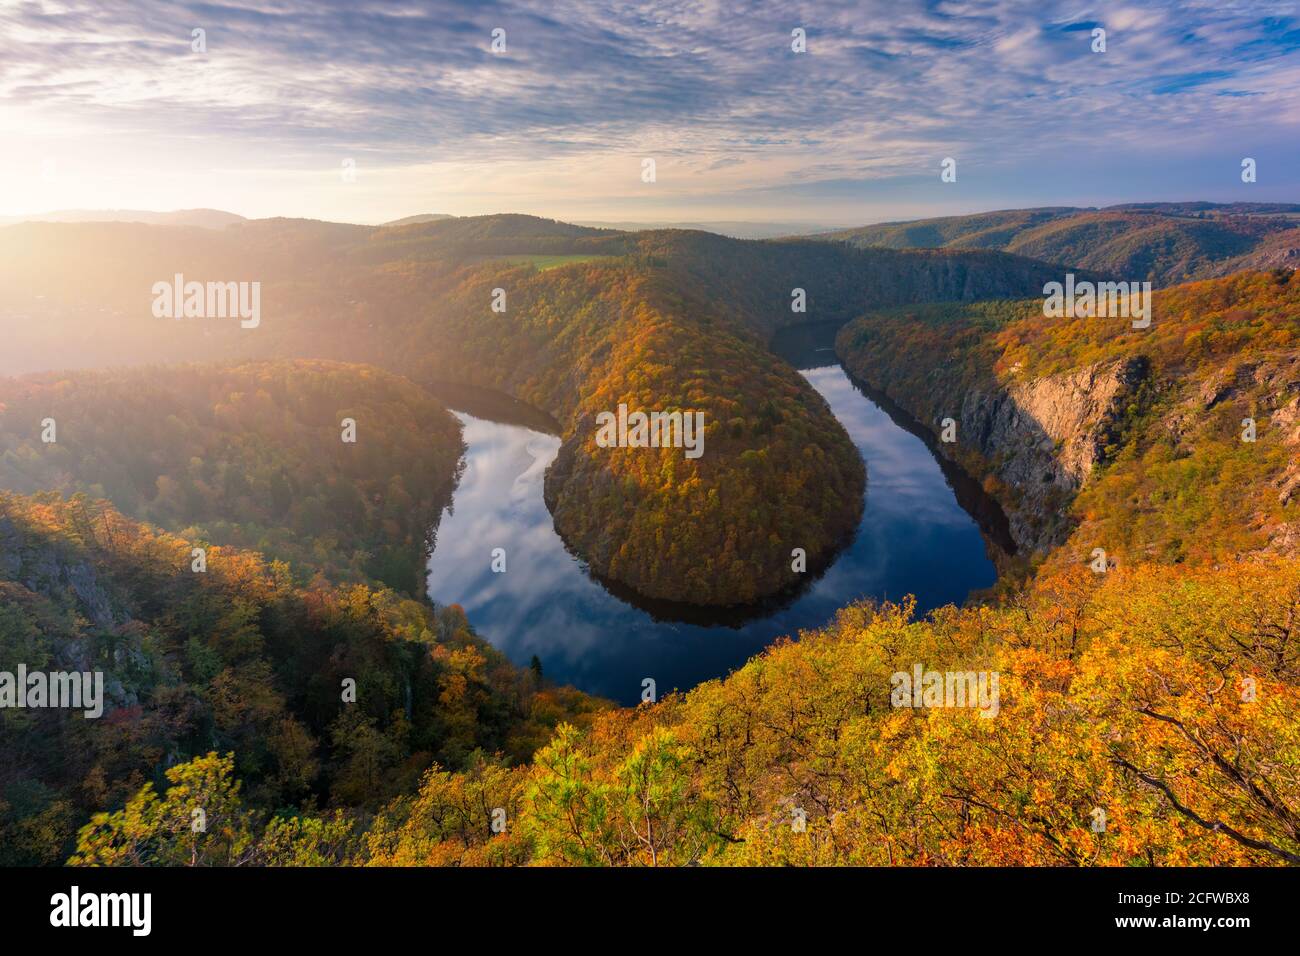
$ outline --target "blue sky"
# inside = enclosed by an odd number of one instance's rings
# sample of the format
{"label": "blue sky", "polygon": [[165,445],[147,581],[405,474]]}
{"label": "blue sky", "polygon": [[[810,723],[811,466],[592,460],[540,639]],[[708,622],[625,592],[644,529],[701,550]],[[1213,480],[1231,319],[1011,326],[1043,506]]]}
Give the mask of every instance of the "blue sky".
{"label": "blue sky", "polygon": [[[253,0],[237,3],[0,2],[0,214],[62,208],[222,208],[252,216],[288,215],[375,222],[419,212],[525,212],[567,219],[748,219],[846,224],[1017,206],[1179,199],[1300,201],[1300,22],[1294,4],[1224,0],[1185,3],[945,2],[577,2],[386,3]],[[1258,183],[1242,184],[1239,163],[1247,155],[1258,162]],[[939,181],[944,157],[957,159],[957,182]],[[791,51],[794,28],[806,30],[807,53]],[[1106,29],[1106,52],[1091,51],[1096,27]],[[191,50],[195,28],[206,31],[206,53]],[[641,181],[645,158],[655,159],[656,182]],[[489,49],[497,28],[505,30],[505,53]]]}

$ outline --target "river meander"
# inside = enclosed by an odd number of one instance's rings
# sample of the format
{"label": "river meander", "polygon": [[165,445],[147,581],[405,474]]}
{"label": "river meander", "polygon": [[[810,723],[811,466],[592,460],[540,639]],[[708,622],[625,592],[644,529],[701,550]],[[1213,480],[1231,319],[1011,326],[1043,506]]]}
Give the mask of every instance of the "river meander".
{"label": "river meander", "polygon": [[[478,633],[523,666],[536,654],[548,678],[628,704],[640,700],[644,677],[654,678],[659,695],[727,674],[779,637],[826,624],[837,609],[859,598],[898,599],[914,593],[920,611],[965,600],[970,592],[993,585],[997,574],[989,555],[1000,515],[973,482],[938,462],[925,443],[851,381],[824,340],[787,345],[783,352],[826,400],[867,463],[864,513],[852,542],[800,592],[763,607],[704,613],[648,602],[598,581],[560,539],[543,499],[543,475],[561,445],[539,412],[529,428],[527,415],[500,413],[492,402],[454,394],[443,396],[464,426],[465,466],[451,504],[443,515],[429,562],[429,596],[437,603],[460,603]],[[506,572],[492,571],[492,549],[506,549]],[[983,515],[987,538],[971,512]]]}

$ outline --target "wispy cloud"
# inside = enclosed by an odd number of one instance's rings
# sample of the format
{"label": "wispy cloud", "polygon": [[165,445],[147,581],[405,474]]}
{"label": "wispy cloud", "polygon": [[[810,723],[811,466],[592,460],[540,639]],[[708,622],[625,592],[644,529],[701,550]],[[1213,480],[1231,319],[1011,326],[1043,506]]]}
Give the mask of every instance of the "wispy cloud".
{"label": "wispy cloud", "polygon": [[[253,0],[241,3],[0,2],[0,131],[10,143],[8,182],[31,181],[1,205],[122,205],[176,196],[177,204],[222,204],[259,215],[273,212],[372,219],[423,209],[469,212],[511,208],[581,217],[681,210],[700,215],[732,214],[757,202],[797,219],[844,206],[844,184],[861,183],[863,211],[881,203],[881,183],[921,198],[908,184],[934,183],[930,202],[977,206],[1009,197],[1059,163],[1061,202],[1114,192],[1116,182],[1148,165],[1190,164],[1186,187],[1213,185],[1217,169],[1228,195],[1241,148],[1264,154],[1259,198],[1293,198],[1298,174],[1283,171],[1283,149],[1300,127],[1300,27],[1284,4],[1200,1],[1177,4],[1085,5],[1061,2],[709,2],[396,3]],[[959,159],[958,187],[940,194],[937,167],[945,155]],[[639,179],[641,156],[655,156],[659,180],[649,189]],[[358,180],[343,191],[337,171],[344,157],[357,162]],[[791,30],[806,30],[807,54],[791,51]],[[1107,30],[1107,52],[1092,53],[1092,29]],[[190,51],[195,28],[206,31],[206,54]],[[492,31],[505,30],[505,53],[492,53]]]}

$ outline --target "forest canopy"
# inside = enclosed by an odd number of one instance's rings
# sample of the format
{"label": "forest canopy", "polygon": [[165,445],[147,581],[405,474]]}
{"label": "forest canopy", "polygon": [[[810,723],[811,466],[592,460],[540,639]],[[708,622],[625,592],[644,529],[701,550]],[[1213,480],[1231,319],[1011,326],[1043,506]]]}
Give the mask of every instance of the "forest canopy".
{"label": "forest canopy", "polygon": [[[214,751],[235,754],[226,770],[240,779],[239,805],[270,816],[289,832],[310,825],[282,808],[335,808],[356,814],[412,790],[431,765],[459,769],[487,760],[507,766],[526,760],[562,720],[583,723],[604,704],[575,691],[547,686],[536,673],[517,668],[473,633],[459,606],[438,608],[368,584],[295,586],[286,564],[237,548],[212,547],[203,574],[192,571],[192,542],[129,520],[105,503],[47,493],[30,497],[0,493],[0,671],[15,672],[19,664],[48,671],[103,671],[108,699],[101,719],[62,709],[5,709],[0,732],[0,865],[57,863],[72,853],[77,831],[93,813],[128,806],[139,788],[176,780],[181,766]],[[213,835],[225,833],[227,803],[206,804]]]}
{"label": "forest canopy", "polygon": [[[426,539],[452,493],[463,448],[459,423],[432,397],[405,380],[374,368],[319,361],[302,361],[49,373],[0,381],[0,488],[25,493],[48,491],[110,499],[122,512],[207,543],[252,548],[286,561],[300,582],[320,572],[335,581],[378,580],[413,597],[423,593]],[[356,442],[344,442],[344,418],[356,422]],[[54,442],[46,442],[45,420],[55,423]]]}
{"label": "forest canopy", "polygon": [[[1239,561],[1218,569],[1149,567],[1101,576],[1079,567],[1043,577],[1006,607],[947,608],[919,621],[908,604],[852,605],[827,628],[772,647],[736,673],[651,706],[602,712],[588,729],[565,723],[527,767],[480,762],[461,772],[432,766],[414,794],[394,799],[370,823],[353,817],[310,815],[286,822],[248,814],[229,759],[214,753],[172,770],[166,788],[145,787],[121,811],[98,818],[81,832],[75,864],[174,861],[194,852],[200,864],[330,862],[366,865],[1019,865],[1024,866],[1283,865],[1300,863],[1295,766],[1300,759],[1300,649],[1294,624],[1300,609],[1300,564],[1289,562]],[[919,663],[932,668],[1000,673],[1000,715],[989,721],[970,708],[891,707],[891,674]],[[197,786],[238,821],[235,842],[168,831]],[[492,828],[492,808],[501,808],[504,828]]]}

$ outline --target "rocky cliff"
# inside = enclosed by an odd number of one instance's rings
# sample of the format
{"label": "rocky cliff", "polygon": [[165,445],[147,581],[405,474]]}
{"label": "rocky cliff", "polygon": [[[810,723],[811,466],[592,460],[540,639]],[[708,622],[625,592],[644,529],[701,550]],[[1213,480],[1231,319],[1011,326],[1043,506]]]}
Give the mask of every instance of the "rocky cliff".
{"label": "rocky cliff", "polygon": [[[1030,556],[1041,555],[1062,544],[1074,526],[1068,512],[1069,503],[1101,462],[1121,431],[1138,387],[1150,377],[1149,363],[1141,357],[1099,363],[1057,374],[1019,381],[1016,368],[1007,382],[988,375],[963,389],[939,366],[928,373],[906,383],[895,379],[887,363],[873,361],[872,351],[853,348],[850,338],[842,333],[836,348],[851,373],[896,402],[932,432],[934,449],[982,480],[1004,507],[1016,546]],[[956,428],[948,429],[945,441],[945,425],[950,419]]]}
{"label": "rocky cliff", "polygon": [[[1091,365],[1080,369],[1001,387],[994,385],[969,390],[962,399],[956,420],[956,442],[938,444],[940,450],[958,462],[972,450],[992,466],[992,474],[1013,492],[1005,502],[1014,540],[1030,553],[1047,551],[1061,543],[1073,527],[1063,507],[1105,459],[1106,450],[1123,426],[1124,414],[1137,386],[1149,376],[1149,365],[1143,358]],[[944,414],[931,423],[939,433]]]}
{"label": "rocky cliff", "polygon": [[1300,327],[1297,273],[1245,273],[1157,292],[1152,307],[1158,320],[1140,335],[1121,323],[1045,321],[1036,301],[919,306],[867,314],[839,330],[835,350],[854,375],[890,398],[934,435],[937,452],[957,463],[1003,505],[1017,546],[1054,564],[1089,561],[1096,548],[1104,548],[1109,563],[1220,563],[1246,555],[1300,554]]}

